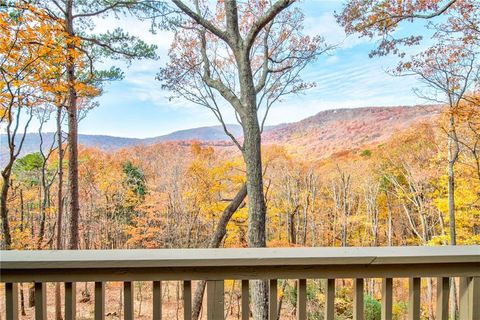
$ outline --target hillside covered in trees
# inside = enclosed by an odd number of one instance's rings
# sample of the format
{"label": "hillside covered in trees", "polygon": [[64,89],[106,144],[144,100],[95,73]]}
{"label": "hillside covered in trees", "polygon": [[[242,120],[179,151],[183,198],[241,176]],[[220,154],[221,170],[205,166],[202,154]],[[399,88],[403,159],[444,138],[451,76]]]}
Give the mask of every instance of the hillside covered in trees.
{"label": "hillside covered in trees", "polygon": [[[269,1],[131,0],[0,0],[0,187],[1,250],[6,254],[23,254],[13,250],[81,250],[112,249],[239,248],[300,247],[364,247],[480,245],[480,1],[474,0],[345,0],[341,2],[281,0]],[[247,297],[243,317],[264,320],[275,318],[324,319],[322,311],[331,295],[325,318],[379,320],[382,289],[377,279],[336,280],[339,288],[300,276],[297,282],[281,279],[278,285],[261,278],[249,279],[241,290],[238,281],[220,281],[216,294],[228,300],[216,316],[240,319],[240,296]],[[461,298],[479,279],[460,281],[442,274],[443,309],[435,311],[434,289],[441,292],[432,279],[409,275],[411,284],[407,291],[404,281],[396,279],[392,317],[405,318],[407,294],[415,298],[410,307],[410,318],[435,320],[440,311],[444,318],[458,319]],[[183,299],[187,319],[202,318],[206,279],[194,283],[195,294],[188,298],[180,293],[180,282],[167,282],[155,292],[165,295],[165,314],[178,320]],[[34,284],[12,283],[0,287],[10,307],[19,295],[21,316],[31,319],[37,305],[36,319],[45,318],[43,282]],[[121,319],[122,294],[133,295],[131,278],[123,287],[109,282],[110,297],[109,318]],[[91,283],[76,287],[71,283],[69,297],[81,304],[78,312],[85,319],[92,316]],[[56,282],[50,291],[48,315],[63,320],[62,287]],[[143,281],[136,281],[139,320],[142,316]],[[96,302],[103,304],[104,282],[95,280]],[[136,138],[116,138],[111,131],[143,132]],[[89,117],[104,109],[109,112],[82,127]],[[98,320],[105,317],[103,306],[95,307]],[[159,123],[174,129],[164,136]],[[125,118],[128,128],[112,124]],[[186,279],[184,294],[193,288]],[[79,134],[91,130],[105,135]],[[76,316],[74,308],[70,308],[68,319]],[[157,130],[145,136],[145,127]],[[327,103],[334,103],[338,108],[329,110]],[[352,314],[352,303],[361,308]],[[135,306],[128,307],[132,320]]]}
{"label": "hillside covered in trees", "polygon": [[[266,140],[264,152],[264,171],[268,209],[268,242],[276,246],[297,244],[310,246],[439,244],[448,242],[448,220],[446,204],[445,139],[442,129],[445,114],[428,112],[428,117],[422,116],[395,129],[369,119],[378,129],[367,134],[379,140],[368,140],[363,144],[353,141],[347,144],[349,128],[339,124],[336,139],[316,135],[312,118],[306,120],[314,129],[291,125],[297,130],[303,130],[303,135],[291,130],[289,136],[282,136],[274,130],[267,133],[277,135],[287,141],[293,136],[307,143],[301,147],[311,151],[306,155],[299,149],[292,153],[296,140],[288,142]],[[205,247],[222,212],[244,182],[244,168],[239,154],[232,147],[196,141],[173,141],[137,146],[111,151],[81,146],[79,159],[81,212],[81,248],[143,248]],[[19,158],[13,168],[11,206],[13,237],[16,248],[50,248],[55,231],[56,218],[54,212],[42,207],[43,198],[48,205],[56,203],[58,161],[55,151],[44,167],[41,154],[34,152]],[[475,156],[466,146],[476,142],[475,132],[466,125],[461,129],[465,139],[457,172],[457,209],[460,213],[459,242],[476,244],[479,240],[479,190],[480,177]],[[246,222],[245,204],[233,215],[224,246],[245,246]],[[358,116],[350,119],[353,124],[365,121],[365,110],[349,110]],[[323,150],[337,150],[331,154],[315,153],[315,146],[330,140]],[[402,113],[401,109],[390,108],[391,114]],[[385,114],[369,109],[374,117]],[[44,236],[39,238],[41,225]],[[423,111],[418,106],[415,113]],[[323,114],[315,117],[324,119]],[[49,182],[45,187],[42,180]]]}
{"label": "hillside covered in trees", "polygon": [[[377,107],[349,109],[339,109],[321,112],[304,120],[266,127],[263,139],[263,144],[278,144],[291,146],[290,151],[294,153],[302,152],[308,147],[310,155],[316,158],[328,157],[333,152],[347,150],[371,143],[377,143],[384,140],[393,134],[416,123],[434,119],[441,110],[441,106],[417,106],[415,107]],[[188,129],[174,132],[165,135],[143,139],[98,135],[79,134],[79,142],[83,147],[100,149],[104,151],[114,151],[132,146],[149,145],[161,142],[187,142],[196,141],[218,147],[228,147],[234,145],[225,134],[221,126],[213,126]],[[44,153],[55,143],[56,135],[52,132],[27,133],[20,156],[38,151],[41,140]],[[8,155],[7,134],[0,134],[0,153],[5,162]],[[241,126],[237,125],[228,125],[229,130],[237,137],[242,138]]]}
{"label": "hillside covered in trees", "polygon": [[[330,150],[338,150],[328,155],[310,152],[307,156],[297,149],[291,154],[294,143],[266,143],[263,149],[265,189],[267,209],[267,246],[379,246],[440,245],[449,243],[448,192],[446,188],[444,120],[446,114],[436,113],[427,117],[421,116],[410,124],[369,133],[379,139],[361,144],[354,142],[340,150],[336,139],[331,140]],[[241,155],[231,146],[217,145],[200,141],[180,142],[171,141],[131,147],[113,151],[81,146],[79,151],[80,243],[80,249],[157,248],[199,248],[208,247],[226,208],[245,182]],[[14,166],[10,207],[13,249],[53,249],[57,218],[51,207],[57,200],[58,161],[55,149],[45,167],[39,152],[20,157]],[[464,144],[456,170],[457,240],[459,244],[480,244],[480,176],[478,160],[468,147],[472,143],[478,143],[478,135],[465,124],[459,128]],[[245,198],[230,218],[221,247],[247,247],[247,201]],[[315,133],[302,128],[307,134],[295,136],[316,146]],[[359,110],[351,122],[365,121],[365,110]],[[424,307],[427,314],[434,301],[427,298]],[[294,308],[294,303],[287,299],[284,309]],[[370,287],[372,298],[377,294],[374,282]],[[397,291],[398,299],[405,299],[404,293]],[[401,113],[400,109],[390,108],[391,113]],[[398,304],[398,315],[406,311]],[[305,150],[316,150],[307,144]],[[63,233],[68,233],[68,227],[64,225]],[[285,290],[292,290],[287,282]],[[306,119],[313,128],[312,119]]]}

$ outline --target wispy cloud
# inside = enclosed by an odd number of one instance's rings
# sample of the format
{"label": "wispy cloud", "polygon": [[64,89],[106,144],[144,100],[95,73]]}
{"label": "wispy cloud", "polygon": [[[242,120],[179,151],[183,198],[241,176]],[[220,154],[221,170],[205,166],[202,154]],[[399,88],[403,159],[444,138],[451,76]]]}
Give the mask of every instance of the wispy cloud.
{"label": "wispy cloud", "polygon": [[[341,9],[341,1],[304,1],[299,4],[305,12],[305,32],[310,35],[322,35],[328,44],[339,44],[338,49],[323,57],[304,71],[303,76],[305,80],[317,82],[317,86],[299,97],[293,96],[274,106],[269,114],[268,124],[296,121],[326,109],[345,107],[400,105],[409,105],[419,103],[419,99],[412,93],[411,88],[419,85],[414,78],[395,78],[384,72],[386,68],[396,66],[397,60],[393,57],[369,59],[368,54],[375,45],[375,41],[355,36],[346,36],[344,31],[336,22],[333,12]],[[140,22],[132,17],[124,17],[120,19],[110,18],[98,22],[96,30],[100,32],[117,27],[121,27],[151,44],[157,45],[160,59],[156,61],[147,60],[135,61],[128,67],[123,63],[116,61],[106,61],[105,65],[119,65],[125,69],[125,80],[107,86],[106,94],[99,100],[101,105],[98,109],[93,111],[81,125],[81,131],[85,133],[102,133],[118,135],[144,137],[167,133],[174,130],[192,127],[216,124],[217,120],[210,111],[181,99],[169,100],[170,93],[161,88],[161,83],[154,78],[160,67],[167,63],[167,55],[173,36],[171,32],[161,31],[155,34],[149,33],[149,22]],[[224,105],[226,122],[236,122],[231,108]],[[410,32],[410,29],[402,29],[398,32]],[[409,53],[420,48],[410,48]]]}

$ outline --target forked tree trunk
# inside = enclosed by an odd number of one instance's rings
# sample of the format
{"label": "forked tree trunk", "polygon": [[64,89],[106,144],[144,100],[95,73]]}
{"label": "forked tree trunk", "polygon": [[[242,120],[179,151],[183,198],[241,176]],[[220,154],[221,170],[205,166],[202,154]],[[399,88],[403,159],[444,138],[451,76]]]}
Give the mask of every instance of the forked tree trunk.
{"label": "forked tree trunk", "polygon": [[[207,52],[207,40],[205,31],[200,30],[199,34],[203,67],[203,73],[202,78],[205,84],[219,92],[233,107],[240,118],[244,136],[243,148],[235,141],[242,151],[246,167],[248,202],[248,246],[257,248],[266,246],[266,207],[263,189],[261,151],[261,132],[257,112],[257,93],[264,88],[264,84],[256,87],[250,59],[252,55],[252,46],[260,31],[277,15],[294,2],[285,0],[276,2],[268,13],[254,23],[247,33],[247,37],[243,39],[240,30],[238,10],[236,1],[226,1],[224,5],[226,28],[225,32],[220,31],[200,14],[198,1],[194,1],[196,5],[196,12],[191,10],[186,4],[178,0],[172,0],[179,9],[192,18],[199,24],[226,42],[233,54],[238,72],[238,85],[240,89],[240,98],[235,94],[236,89],[232,89],[220,79],[213,79]],[[268,320],[268,298],[267,283],[263,281],[252,281],[253,295],[252,307],[255,320]],[[268,67],[266,60],[264,66]],[[224,126],[223,120],[219,119]]]}
{"label": "forked tree trunk", "polygon": [[[226,227],[232,216],[238,209],[245,199],[247,194],[247,187],[245,183],[230,203],[225,209],[218,223],[214,233],[211,239],[208,248],[218,248],[226,234]],[[192,320],[198,320],[200,316],[202,305],[203,298],[206,285],[206,281],[199,281],[196,288],[193,300],[192,315]]]}

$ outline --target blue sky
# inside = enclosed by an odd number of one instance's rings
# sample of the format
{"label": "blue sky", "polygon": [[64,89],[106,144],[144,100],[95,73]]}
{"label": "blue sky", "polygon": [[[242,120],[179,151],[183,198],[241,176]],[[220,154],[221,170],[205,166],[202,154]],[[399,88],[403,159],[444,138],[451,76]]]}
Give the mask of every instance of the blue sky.
{"label": "blue sky", "polygon": [[[368,54],[375,45],[374,41],[354,36],[346,37],[341,27],[337,25],[332,12],[341,8],[341,1],[304,0],[300,5],[306,15],[305,30],[309,34],[321,34],[330,44],[341,43],[340,47],[329,55],[322,57],[304,71],[304,79],[316,81],[317,87],[300,96],[292,96],[272,107],[266,124],[274,124],[297,121],[326,109],[349,107],[407,105],[422,103],[412,92],[412,88],[419,85],[414,78],[398,78],[388,75],[385,70],[396,65],[397,61],[395,57],[369,58]],[[210,111],[182,100],[168,101],[169,92],[162,91],[160,82],[154,79],[157,71],[168,59],[166,54],[173,36],[166,31],[153,35],[148,32],[148,25],[127,17],[120,20],[106,19],[96,26],[98,30],[119,26],[124,27],[126,31],[141,37],[148,42],[159,46],[160,61],[137,61],[125,70],[124,80],[108,84],[104,95],[98,99],[99,107],[91,111],[79,126],[80,133],[91,134],[103,134],[128,137],[150,137],[164,134],[177,130],[218,124],[216,119]],[[417,30],[425,30],[422,25],[415,24],[402,27],[398,32],[406,33]],[[233,116],[226,116],[229,122],[234,122]]]}

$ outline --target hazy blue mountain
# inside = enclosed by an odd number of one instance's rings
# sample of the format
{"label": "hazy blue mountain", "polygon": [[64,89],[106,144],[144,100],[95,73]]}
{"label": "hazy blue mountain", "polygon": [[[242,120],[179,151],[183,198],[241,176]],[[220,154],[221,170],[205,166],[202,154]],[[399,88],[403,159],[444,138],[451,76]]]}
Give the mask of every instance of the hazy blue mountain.
{"label": "hazy blue mountain", "polygon": [[[225,133],[222,126],[218,125],[219,126],[209,126],[176,131],[169,134],[155,137],[151,138],[143,139],[143,143],[152,143],[168,141],[174,141],[197,140],[207,142],[212,142],[228,140],[229,138]],[[242,130],[240,125],[235,125],[231,124],[233,125],[228,125],[228,129],[234,136],[238,137],[242,135]]]}
{"label": "hazy blue mountain", "polygon": [[[404,129],[420,121],[425,121],[439,114],[440,108],[435,106],[414,106],[412,107],[373,107],[346,109],[326,110],[297,122],[287,123],[274,126],[266,127],[263,142],[267,144],[278,144],[286,146],[292,152],[304,152],[308,149],[312,157],[317,154],[327,155],[338,151],[384,140],[396,132]],[[176,131],[165,135],[143,139],[118,137],[103,135],[93,135],[79,134],[79,143],[84,146],[98,148],[105,151],[111,151],[143,144],[147,145],[160,142],[197,140],[208,143],[223,142],[231,143],[230,139],[224,132],[222,127],[218,125]],[[20,155],[24,155],[39,150],[40,140],[38,133],[28,133]],[[8,153],[8,148],[5,134],[0,134],[0,164],[4,163]],[[242,130],[240,125],[228,125],[229,131],[237,137],[242,137]],[[44,133],[44,148],[48,148],[52,144],[54,133]]]}
{"label": "hazy blue mountain", "polygon": [[[79,144],[88,147],[94,147],[106,151],[110,151],[142,144],[151,144],[159,142],[176,141],[182,141],[197,140],[207,142],[214,142],[228,140],[229,138],[224,132],[222,126],[205,127],[195,128],[177,131],[165,135],[144,139],[119,137],[104,135],[95,135],[79,134]],[[27,133],[22,149],[21,156],[30,153],[38,151],[40,147],[40,137],[38,133]],[[0,134],[0,164],[5,163],[8,152],[7,138],[6,134]],[[43,134],[43,150],[48,149],[54,141],[55,137],[54,133],[49,132]],[[228,128],[230,132],[236,136],[242,136],[242,131],[240,125],[229,125]],[[17,146],[21,137],[16,138]]]}

